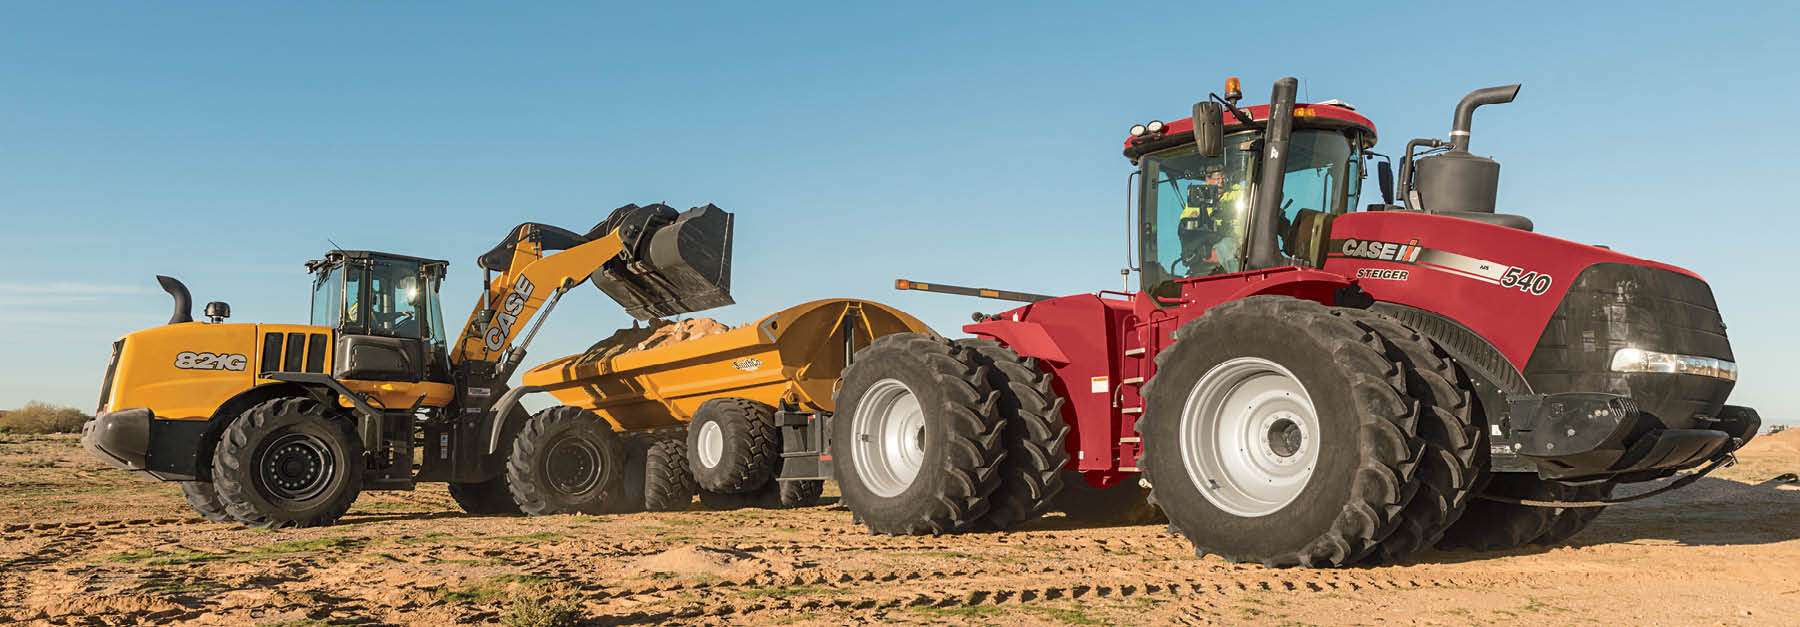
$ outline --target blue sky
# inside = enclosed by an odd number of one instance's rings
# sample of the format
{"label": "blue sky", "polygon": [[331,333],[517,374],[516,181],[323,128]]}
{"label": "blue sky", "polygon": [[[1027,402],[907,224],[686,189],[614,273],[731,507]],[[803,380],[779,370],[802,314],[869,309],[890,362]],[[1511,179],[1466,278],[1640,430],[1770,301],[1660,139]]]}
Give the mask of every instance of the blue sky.
{"label": "blue sky", "polygon": [[[1445,137],[1455,101],[1474,87],[1523,82],[1518,102],[1478,113],[1472,150],[1502,161],[1501,209],[1533,217],[1540,231],[1692,268],[1712,281],[1744,373],[1732,402],[1759,407],[1767,419],[1800,418],[1800,401],[1782,392],[1797,374],[1791,323],[1800,299],[1787,285],[1796,219],[1795,40],[1800,12],[1774,3],[1487,3],[1285,3],[1228,11],[1196,4],[902,3],[890,7],[769,3],[309,3],[12,3],[0,8],[0,254],[9,271],[0,283],[0,408],[36,399],[92,409],[111,339],[166,320],[169,307],[152,274],[184,279],[200,301],[228,300],[238,321],[304,322],[308,284],[302,262],[337,244],[452,260],[445,309],[453,321],[467,314],[480,278],[473,260],[521,220],[584,230],[622,203],[717,204],[738,214],[733,307],[708,313],[738,323],[813,297],[864,297],[895,305],[950,333],[987,301],[891,291],[897,276],[1055,294],[1117,288],[1125,254],[1125,130],[1135,122],[1178,118],[1228,76],[1242,76],[1248,100],[1262,102],[1275,77],[1300,77],[1303,101],[1343,98],[1377,122],[1381,152],[1397,153],[1409,137]],[[596,289],[569,296],[534,344],[528,364],[573,352],[630,320]]]}

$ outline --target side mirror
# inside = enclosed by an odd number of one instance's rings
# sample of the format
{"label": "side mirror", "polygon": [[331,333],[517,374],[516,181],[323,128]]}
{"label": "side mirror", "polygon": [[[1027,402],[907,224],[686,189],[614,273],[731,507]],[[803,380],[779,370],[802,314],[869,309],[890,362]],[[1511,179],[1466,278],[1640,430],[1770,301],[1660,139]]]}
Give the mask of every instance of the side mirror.
{"label": "side mirror", "polygon": [[1194,140],[1200,154],[1205,157],[1216,158],[1223,154],[1222,116],[1225,110],[1219,103],[1208,100],[1195,103],[1193,107]]}
{"label": "side mirror", "polygon": [[1384,204],[1393,204],[1394,200],[1394,176],[1390,162],[1386,161],[1377,162],[1377,177],[1381,195]]}
{"label": "side mirror", "polygon": [[231,313],[229,305],[221,301],[213,301],[206,304],[203,310],[204,316],[210,319],[214,323],[220,322],[230,317]]}

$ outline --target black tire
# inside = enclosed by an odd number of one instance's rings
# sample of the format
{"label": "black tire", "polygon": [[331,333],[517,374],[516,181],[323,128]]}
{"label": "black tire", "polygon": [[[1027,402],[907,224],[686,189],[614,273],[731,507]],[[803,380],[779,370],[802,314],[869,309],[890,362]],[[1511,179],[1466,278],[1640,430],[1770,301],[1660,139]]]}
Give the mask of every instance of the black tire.
{"label": "black tire", "polygon": [[[780,440],[773,419],[774,409],[766,404],[742,398],[715,398],[705,402],[696,411],[688,427],[687,444],[689,470],[698,488],[719,493],[741,493],[760,487],[774,476],[780,463]],[[711,460],[702,447],[709,433],[717,439],[718,457]]]}
{"label": "black tire", "polygon": [[249,526],[270,529],[312,527],[332,524],[347,511],[359,494],[365,461],[362,444],[353,434],[349,421],[333,417],[325,406],[310,398],[277,398],[252,407],[226,427],[216,447],[213,462],[213,486],[220,502],[232,518]]}
{"label": "black tire", "polygon": [[[913,332],[882,336],[856,354],[834,399],[836,409],[830,446],[842,499],[858,520],[874,532],[888,534],[939,534],[966,531],[989,510],[988,498],[1001,484],[998,468],[1005,454],[1003,445],[1005,424],[997,409],[999,394],[989,386],[986,367],[979,364],[972,351],[937,337]],[[866,461],[858,451],[859,441],[906,448],[904,442],[916,442],[917,467],[904,479],[899,472],[863,478],[858,465],[879,466],[884,458],[871,454]],[[858,433],[860,428],[882,419],[873,409],[888,404],[895,407],[916,402],[921,426],[903,435],[881,439],[877,433]],[[857,415],[868,408],[870,416]],[[867,397],[870,408],[861,407]]]}
{"label": "black tire", "polygon": [[[1601,514],[1605,507],[1583,507],[1579,508],[1557,508],[1553,514],[1548,529],[1542,534],[1532,540],[1531,544],[1555,546],[1565,544],[1568,540],[1582,531],[1597,517]],[[1602,500],[1610,497],[1615,484],[1608,483],[1574,487],[1571,491],[1571,501],[1589,501]]]}
{"label": "black tire", "polygon": [[219,499],[216,489],[211,482],[201,481],[181,481],[181,489],[187,503],[206,520],[214,522],[235,522],[224,505]]}
{"label": "black tire", "polygon": [[686,446],[683,441],[669,438],[659,438],[649,445],[644,454],[642,493],[642,504],[645,511],[658,512],[681,511],[689,508],[698,489],[689,471],[689,464],[686,454]]}
{"label": "black tire", "polygon": [[610,492],[602,508],[605,513],[632,513],[644,511],[645,491],[646,452],[655,441],[654,436],[644,435],[635,435],[622,438],[623,462],[621,469],[621,480],[620,489]]}
{"label": "black tire", "polygon": [[1070,431],[1061,414],[1064,401],[1054,390],[1054,375],[1042,369],[1036,358],[1025,358],[992,339],[963,339],[955,343],[972,351],[980,363],[988,367],[988,384],[1000,394],[997,408],[1006,423],[1004,444],[1006,455],[999,468],[1000,485],[989,498],[991,505],[983,520],[994,529],[1007,529],[1035,519],[1051,508],[1053,500],[1063,488],[1063,472],[1071,460],[1063,442]]}
{"label": "black tire", "polygon": [[[1374,328],[1336,309],[1289,297],[1257,296],[1219,305],[1175,331],[1175,341],[1156,356],[1157,370],[1143,392],[1148,406],[1136,425],[1146,449],[1139,461],[1152,485],[1152,498],[1201,554],[1212,553],[1234,562],[1258,562],[1270,567],[1347,565],[1366,556],[1395,529],[1419,482],[1416,476],[1424,444],[1416,435],[1419,403],[1407,393],[1407,364]],[[1285,502],[1258,515],[1239,515],[1213,504],[1189,471],[1182,453],[1183,406],[1203,376],[1226,364],[1274,364],[1286,370],[1310,398],[1319,432],[1308,477]],[[1293,442],[1271,432],[1270,445]]]}
{"label": "black tire", "polygon": [[820,503],[824,482],[820,480],[794,480],[790,481],[779,481],[779,505],[783,508],[814,507]]}
{"label": "black tire", "polygon": [[1080,523],[1134,525],[1167,523],[1167,519],[1157,507],[1148,500],[1150,491],[1134,476],[1108,488],[1098,488],[1089,484],[1079,471],[1065,469],[1061,474],[1062,487],[1053,500],[1052,508],[1064,513],[1067,519]]}
{"label": "black tire", "polygon": [[1388,564],[1402,561],[1419,551],[1432,547],[1465,510],[1476,486],[1486,478],[1488,462],[1487,436],[1473,388],[1464,372],[1441,346],[1393,317],[1371,311],[1337,310],[1377,330],[1406,363],[1406,392],[1420,403],[1418,435],[1426,447],[1418,471],[1418,491],[1402,513],[1398,527],[1364,561],[1370,564]]}
{"label": "black tire", "polygon": [[624,455],[620,438],[607,422],[585,409],[571,406],[556,406],[541,411],[528,419],[515,437],[507,465],[506,479],[509,490],[522,512],[532,516],[572,513],[601,514],[609,496],[621,490]]}
{"label": "black tire", "polygon": [[[1478,551],[1491,551],[1513,549],[1526,545],[1550,531],[1557,508],[1527,506],[1476,498],[1470,504],[1462,516],[1446,532],[1437,544],[1439,549],[1466,549]],[[1533,472],[1494,473],[1480,493],[1509,497],[1540,500],[1567,500],[1575,491],[1565,484],[1541,480]]]}
{"label": "black tire", "polygon": [[449,483],[448,492],[455,502],[467,513],[480,516],[516,516],[522,513],[507,486],[505,475],[500,475],[486,481],[471,483]]}

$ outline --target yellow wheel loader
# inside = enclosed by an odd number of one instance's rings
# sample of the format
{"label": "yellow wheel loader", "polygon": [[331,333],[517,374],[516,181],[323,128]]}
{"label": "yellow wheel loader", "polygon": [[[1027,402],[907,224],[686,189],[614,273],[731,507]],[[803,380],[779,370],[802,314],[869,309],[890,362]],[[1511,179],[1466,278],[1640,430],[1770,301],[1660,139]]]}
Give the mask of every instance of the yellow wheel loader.
{"label": "yellow wheel loader", "polygon": [[728,305],[732,215],[709,204],[680,213],[665,205],[623,206],[584,235],[534,222],[520,225],[477,261],[484,272],[483,292],[468,321],[453,333],[443,324],[438,292],[448,262],[369,251],[334,250],[306,265],[314,280],[310,325],[225,323],[230,307],[218,301],[205,305],[206,322],[193,321],[189,291],[175,278],[157,277],[176,305],[169,324],[128,334],[114,343],[95,419],[84,427],[83,446],[114,466],[162,480],[181,482],[189,503],[209,519],[269,528],[329,525],[342,515],[361,490],[406,490],[421,482],[447,482],[455,499],[471,512],[539,514],[598,510],[621,476],[620,439],[611,427],[584,408],[562,406],[527,416],[516,401],[534,387],[507,388],[531,339],[562,295],[590,282],[641,320]]}

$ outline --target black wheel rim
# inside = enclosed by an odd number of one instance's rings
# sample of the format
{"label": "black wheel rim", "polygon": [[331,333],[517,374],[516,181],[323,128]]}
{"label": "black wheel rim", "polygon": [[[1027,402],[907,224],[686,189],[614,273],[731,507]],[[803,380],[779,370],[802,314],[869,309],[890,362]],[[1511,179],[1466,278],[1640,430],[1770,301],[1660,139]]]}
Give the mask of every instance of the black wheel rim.
{"label": "black wheel rim", "polygon": [[601,456],[597,446],[582,438],[570,436],[560,439],[550,446],[545,457],[545,475],[553,489],[564,494],[575,495],[587,493],[598,484],[601,476]]}
{"label": "black wheel rim", "polygon": [[329,443],[314,435],[302,433],[287,433],[276,438],[263,452],[256,464],[258,482],[267,493],[276,498],[293,501],[303,501],[317,497],[328,489],[336,475],[336,460]]}

